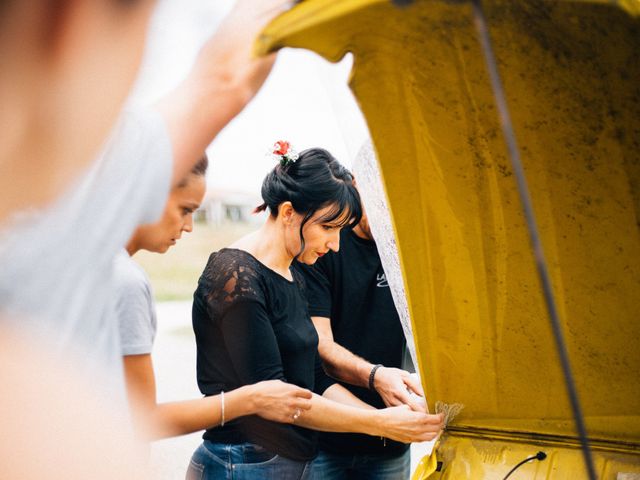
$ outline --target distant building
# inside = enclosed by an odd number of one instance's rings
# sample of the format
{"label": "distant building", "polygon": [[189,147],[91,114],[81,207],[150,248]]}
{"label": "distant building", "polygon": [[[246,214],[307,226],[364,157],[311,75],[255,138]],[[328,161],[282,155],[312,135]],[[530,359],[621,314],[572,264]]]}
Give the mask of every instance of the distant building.
{"label": "distant building", "polygon": [[219,225],[225,222],[261,222],[263,215],[255,215],[252,213],[256,206],[262,204],[262,199],[257,195],[241,191],[214,188],[208,191],[199,210],[196,213],[196,221],[203,221],[215,225]]}

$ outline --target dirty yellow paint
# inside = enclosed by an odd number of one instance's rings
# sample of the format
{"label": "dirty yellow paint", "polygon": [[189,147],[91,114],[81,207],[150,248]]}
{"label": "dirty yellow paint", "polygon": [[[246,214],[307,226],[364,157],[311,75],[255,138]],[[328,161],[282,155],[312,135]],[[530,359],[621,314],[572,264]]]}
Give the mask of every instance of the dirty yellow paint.
{"label": "dirty yellow paint", "polygon": [[[510,478],[520,480],[568,479],[580,480],[588,477],[582,461],[581,453],[578,446],[565,446],[543,442],[538,443],[530,441],[501,441],[491,437],[477,438],[455,435],[451,435],[441,442],[437,451],[438,458],[443,466],[440,472],[435,472],[426,478],[430,480],[487,479],[502,480],[507,473],[519,463],[529,457],[535,456],[537,452],[542,451],[548,456],[543,461],[532,460],[519,467]],[[640,474],[640,466],[637,454],[625,453],[594,448],[593,452],[594,466],[598,480],[611,480],[636,479]],[[618,474],[630,474],[626,478]]]}
{"label": "dirty yellow paint", "polygon": [[[420,364],[430,407],[438,400],[466,405],[440,449],[447,458],[449,470],[471,468],[472,476],[445,476],[441,478],[486,478],[475,469],[515,463],[530,454],[532,442],[560,449],[556,460],[541,462],[536,474],[517,478],[566,478],[543,468],[560,461],[580,469],[581,456],[576,448],[572,416],[539,284],[524,219],[474,25],[469,3],[423,0],[401,9],[384,0],[307,0],[274,21],[261,35],[257,49],[263,52],[285,46],[311,49],[335,62],[351,51],[355,59],[350,85],[367,120],[380,163],[396,231]],[[612,455],[624,455],[637,466],[640,456],[640,66],[640,31],[639,2],[523,1],[485,1],[492,38],[528,180],[590,438]],[[492,443],[508,445],[494,463],[485,453]],[[465,440],[464,432],[482,432],[484,439]],[[617,478],[613,468],[604,478]]]}

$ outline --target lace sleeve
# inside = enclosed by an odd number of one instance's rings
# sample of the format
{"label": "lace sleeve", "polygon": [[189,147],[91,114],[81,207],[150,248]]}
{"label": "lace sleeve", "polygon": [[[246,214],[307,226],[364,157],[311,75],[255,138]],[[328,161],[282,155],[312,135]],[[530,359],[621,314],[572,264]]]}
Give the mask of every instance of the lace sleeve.
{"label": "lace sleeve", "polygon": [[259,263],[251,255],[241,250],[229,249],[224,249],[211,255],[200,281],[200,286],[210,314],[213,318],[221,318],[233,305],[246,301],[256,302],[266,309],[265,294]]}
{"label": "lace sleeve", "polygon": [[224,249],[219,252],[212,254],[200,280],[199,290],[195,295],[206,303],[207,321],[214,324],[218,342],[222,341],[229,358],[241,384],[249,384],[264,380],[275,379],[286,381],[283,371],[282,360],[276,336],[271,323],[262,268],[257,260],[246,252],[234,249]]}

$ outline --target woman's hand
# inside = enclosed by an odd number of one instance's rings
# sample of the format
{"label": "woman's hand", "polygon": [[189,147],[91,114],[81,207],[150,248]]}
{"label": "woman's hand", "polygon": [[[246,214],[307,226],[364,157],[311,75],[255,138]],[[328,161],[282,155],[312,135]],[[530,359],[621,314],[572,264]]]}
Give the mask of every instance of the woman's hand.
{"label": "woman's hand", "polygon": [[428,441],[432,440],[438,436],[444,427],[444,418],[442,414],[433,415],[420,412],[412,411],[410,407],[405,405],[378,410],[377,412],[380,418],[379,429],[375,434],[382,436],[404,443]]}
{"label": "woman's hand", "polygon": [[268,420],[283,423],[292,423],[311,408],[311,403],[312,393],[308,390],[278,380],[262,381],[250,387],[250,393],[249,398],[254,406],[253,411],[258,415]]}

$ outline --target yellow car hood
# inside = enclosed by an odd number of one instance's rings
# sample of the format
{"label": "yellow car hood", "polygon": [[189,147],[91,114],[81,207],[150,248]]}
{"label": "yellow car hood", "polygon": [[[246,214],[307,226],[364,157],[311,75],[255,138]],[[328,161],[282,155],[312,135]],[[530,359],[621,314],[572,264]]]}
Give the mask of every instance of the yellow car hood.
{"label": "yellow car hood", "polygon": [[[575,438],[573,420],[531,250],[525,223],[469,3],[423,0],[402,9],[384,0],[306,0],[274,21],[257,41],[262,53],[286,46],[310,49],[335,62],[351,51],[355,59],[350,85],[367,120],[381,166],[397,237],[419,359],[430,407],[438,400],[466,405],[454,427],[506,435],[523,432],[549,439]],[[485,5],[493,41],[528,179],[588,430],[593,443],[615,444],[637,451],[640,446],[640,36],[639,2],[526,1],[489,1]]]}

